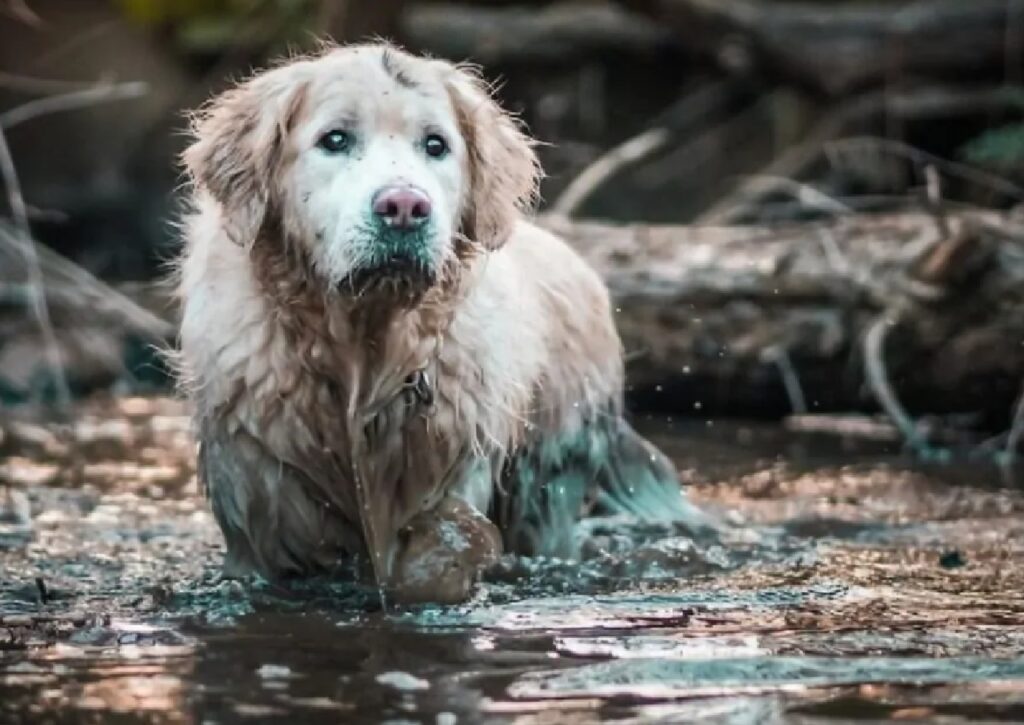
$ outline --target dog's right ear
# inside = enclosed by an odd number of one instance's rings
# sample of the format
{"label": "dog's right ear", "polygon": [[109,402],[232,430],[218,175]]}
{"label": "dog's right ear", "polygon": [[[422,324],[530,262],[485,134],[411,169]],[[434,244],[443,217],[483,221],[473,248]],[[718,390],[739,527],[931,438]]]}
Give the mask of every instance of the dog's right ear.
{"label": "dog's right ear", "polygon": [[274,171],[280,165],[286,136],[304,98],[305,82],[283,67],[255,77],[215,97],[193,116],[191,126],[194,141],[182,154],[183,163],[195,188],[204,190],[221,204],[226,232],[231,240],[240,245],[249,246],[254,242],[266,220],[272,192],[271,184]]}

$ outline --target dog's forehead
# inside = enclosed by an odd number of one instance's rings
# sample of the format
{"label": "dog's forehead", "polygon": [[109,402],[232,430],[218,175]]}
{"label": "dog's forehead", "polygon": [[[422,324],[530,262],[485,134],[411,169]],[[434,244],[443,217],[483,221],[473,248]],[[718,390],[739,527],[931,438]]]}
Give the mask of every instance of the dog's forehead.
{"label": "dog's forehead", "polygon": [[315,115],[327,114],[392,120],[394,126],[444,120],[437,117],[451,110],[450,100],[443,76],[432,62],[389,49],[370,48],[346,49],[332,53],[313,62],[308,77],[308,99]]}
{"label": "dog's forehead", "polygon": [[445,93],[444,80],[434,64],[429,61],[389,49],[355,48],[336,52],[320,59],[316,63],[319,67],[314,75],[315,79],[328,86],[346,86],[363,90],[373,95],[393,94],[397,91],[408,91],[431,99]]}

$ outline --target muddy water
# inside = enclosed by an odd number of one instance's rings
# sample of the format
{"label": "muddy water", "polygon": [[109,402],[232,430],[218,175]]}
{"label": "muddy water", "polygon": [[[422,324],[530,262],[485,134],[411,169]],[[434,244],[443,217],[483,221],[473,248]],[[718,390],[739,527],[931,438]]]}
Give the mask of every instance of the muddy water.
{"label": "muddy water", "polygon": [[675,458],[694,498],[732,523],[719,542],[692,542],[675,531],[610,522],[594,526],[586,562],[507,560],[489,574],[476,600],[463,607],[381,612],[372,592],[318,581],[295,591],[220,581],[220,539],[191,476],[192,445],[182,410],[171,401],[132,399],[88,405],[69,427],[0,420],[0,721],[153,721],[222,722],[244,720],[465,723],[662,722],[1023,721],[1024,713],[1024,494],[985,463],[914,470],[880,429],[854,430],[848,435],[798,433],[776,426],[640,421]]}

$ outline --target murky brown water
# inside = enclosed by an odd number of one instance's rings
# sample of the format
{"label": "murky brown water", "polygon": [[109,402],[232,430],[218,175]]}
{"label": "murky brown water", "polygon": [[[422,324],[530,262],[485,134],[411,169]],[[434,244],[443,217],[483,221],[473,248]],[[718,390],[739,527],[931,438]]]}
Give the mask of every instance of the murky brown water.
{"label": "murky brown water", "polygon": [[885,441],[786,431],[781,426],[648,422],[655,439],[676,457],[693,497],[736,523],[721,543],[694,543],[668,530],[625,526],[595,527],[593,557],[583,563],[507,560],[491,574],[470,606],[382,613],[372,592],[318,582],[292,592],[219,580],[220,538],[191,477],[192,446],[182,409],[171,401],[124,400],[88,408],[71,428],[0,423],[0,721],[218,721],[294,719],[298,722],[663,722],[1024,721],[1024,494],[986,463],[915,470]]}

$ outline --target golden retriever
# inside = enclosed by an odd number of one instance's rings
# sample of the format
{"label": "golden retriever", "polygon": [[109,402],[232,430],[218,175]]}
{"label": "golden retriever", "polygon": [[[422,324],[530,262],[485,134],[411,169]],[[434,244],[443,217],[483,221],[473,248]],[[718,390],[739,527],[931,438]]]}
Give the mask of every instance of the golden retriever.
{"label": "golden retriever", "polygon": [[505,549],[531,555],[575,556],[579,545],[576,523],[582,515],[627,515],[644,519],[695,521],[699,516],[684,500],[672,464],[622,420],[623,362],[603,281],[563,242],[526,220],[540,174],[531,141],[474,72],[442,61],[415,57],[385,43],[326,49],[314,56],[292,59],[219,95],[194,117],[194,139],[183,157],[193,188],[178,279],[183,315],[180,352],[185,388],[193,401],[200,444],[199,471],[227,545],[225,570],[234,576],[254,571],[270,578],[357,570],[402,601],[458,601],[468,596],[478,573]]}

